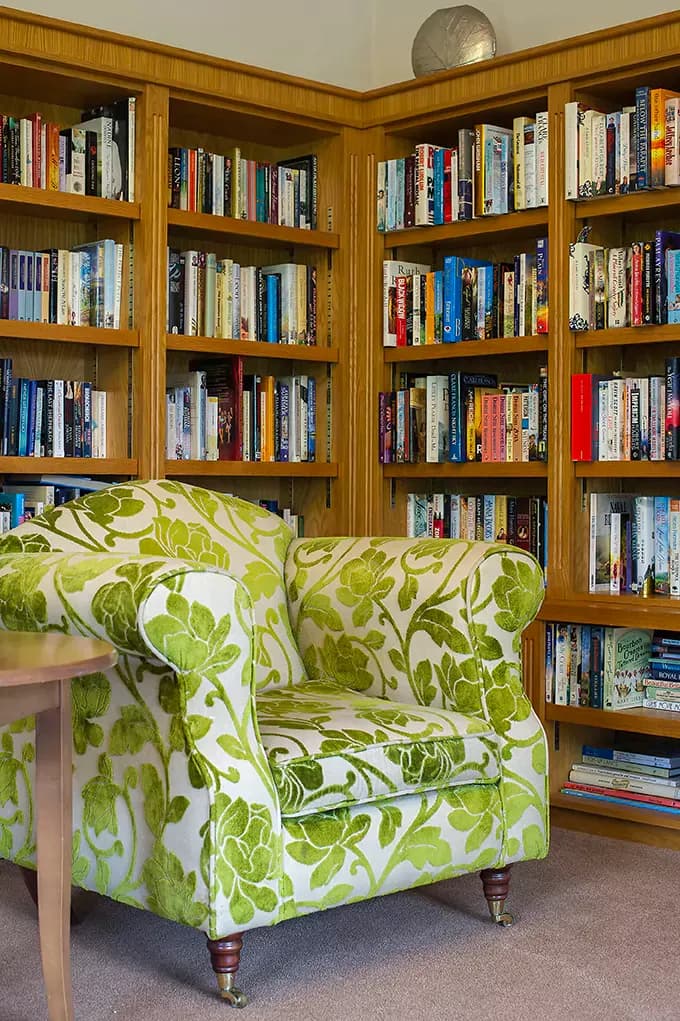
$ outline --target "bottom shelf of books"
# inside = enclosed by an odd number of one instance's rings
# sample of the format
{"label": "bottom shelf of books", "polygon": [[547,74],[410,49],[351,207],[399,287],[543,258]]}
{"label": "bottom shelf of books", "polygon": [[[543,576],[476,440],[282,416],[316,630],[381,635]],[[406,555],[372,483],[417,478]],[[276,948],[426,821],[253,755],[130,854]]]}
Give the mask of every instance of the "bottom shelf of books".
{"label": "bottom shelf of books", "polygon": [[551,805],[555,808],[600,815],[629,822],[680,830],[680,632],[557,621],[545,623],[544,698],[543,715],[549,730],[551,747]]}

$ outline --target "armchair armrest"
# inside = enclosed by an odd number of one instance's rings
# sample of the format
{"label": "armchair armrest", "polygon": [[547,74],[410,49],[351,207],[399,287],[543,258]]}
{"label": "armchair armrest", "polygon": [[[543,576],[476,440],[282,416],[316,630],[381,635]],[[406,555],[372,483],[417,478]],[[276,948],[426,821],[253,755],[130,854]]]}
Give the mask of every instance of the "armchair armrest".
{"label": "armchair armrest", "polygon": [[[119,652],[119,664],[105,675],[90,675],[74,686],[74,735],[77,758],[92,744],[111,754],[106,770],[123,773],[145,741],[158,741],[163,770],[149,766],[128,796],[140,799],[139,811],[154,835],[140,869],[152,910],[206,929],[217,938],[214,920],[231,916],[234,924],[272,924],[278,905],[278,879],[280,872],[280,817],[278,800],[255,718],[253,659],[254,626],[250,596],[238,580],[217,569],[166,558],[99,553],[14,553],[0,556],[0,626],[8,630],[57,631],[98,637],[110,642]],[[195,847],[195,869],[200,868],[206,905],[201,905],[195,879],[187,883],[187,903],[179,907],[177,871],[181,844]],[[98,698],[114,711],[108,733],[92,722],[92,704]],[[149,794],[150,786],[158,787],[163,772],[169,790],[159,790],[152,807]]]}

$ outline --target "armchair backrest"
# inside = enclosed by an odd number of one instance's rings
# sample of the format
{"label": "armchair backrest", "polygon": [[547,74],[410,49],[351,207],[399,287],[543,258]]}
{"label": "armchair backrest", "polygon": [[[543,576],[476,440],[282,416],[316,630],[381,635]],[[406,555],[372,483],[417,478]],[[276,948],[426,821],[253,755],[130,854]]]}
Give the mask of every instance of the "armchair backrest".
{"label": "armchair backrest", "polygon": [[21,551],[87,552],[102,551],[174,558],[217,567],[239,579],[251,595],[255,624],[255,667],[257,687],[285,686],[305,679],[306,673],[290,628],[283,574],[287,550],[292,538],[290,529],[279,517],[246,501],[171,480],[123,483],[54,508],[14,529],[0,540],[0,554]]}

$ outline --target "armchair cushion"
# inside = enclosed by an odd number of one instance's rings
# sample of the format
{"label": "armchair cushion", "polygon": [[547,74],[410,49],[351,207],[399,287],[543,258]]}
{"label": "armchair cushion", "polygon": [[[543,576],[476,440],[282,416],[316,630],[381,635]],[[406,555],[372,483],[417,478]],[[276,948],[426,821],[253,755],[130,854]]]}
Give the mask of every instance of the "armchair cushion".
{"label": "armchair cushion", "polygon": [[311,682],[291,688],[265,690],[257,696],[257,714],[260,733],[278,791],[282,817],[300,816],[349,806],[379,802],[399,794],[421,792],[463,784],[496,782],[500,776],[495,733],[487,721],[454,711],[399,703],[357,693],[330,682]]}

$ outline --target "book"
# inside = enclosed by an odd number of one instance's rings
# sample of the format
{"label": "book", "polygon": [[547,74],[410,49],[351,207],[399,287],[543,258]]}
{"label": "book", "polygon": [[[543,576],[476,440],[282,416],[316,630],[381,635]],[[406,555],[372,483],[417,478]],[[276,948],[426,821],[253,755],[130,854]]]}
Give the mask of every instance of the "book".
{"label": "book", "polygon": [[618,710],[642,705],[644,696],[644,683],[648,675],[651,646],[651,632],[641,629],[607,627],[605,631],[603,667],[603,709],[608,710]]}

